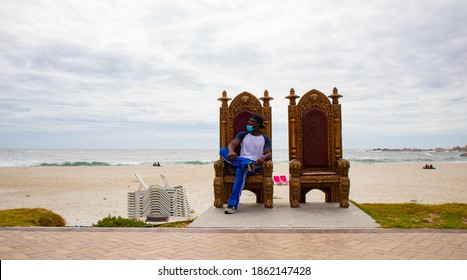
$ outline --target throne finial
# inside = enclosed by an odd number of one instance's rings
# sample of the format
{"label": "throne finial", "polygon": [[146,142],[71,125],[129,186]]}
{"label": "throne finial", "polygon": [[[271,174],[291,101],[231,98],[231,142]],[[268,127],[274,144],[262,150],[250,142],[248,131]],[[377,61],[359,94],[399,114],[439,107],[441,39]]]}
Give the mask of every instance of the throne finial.
{"label": "throne finial", "polygon": [[292,87],[290,90],[290,95],[285,97],[287,99],[289,99],[289,105],[296,105],[296,101],[295,100],[301,96],[295,95],[295,91]]}
{"label": "throne finial", "polygon": [[263,101],[263,106],[265,107],[269,107],[269,101],[274,99],[274,98],[269,96],[269,94],[268,90],[265,90],[264,92],[264,96],[259,99]]}
{"label": "throne finial", "polygon": [[338,94],[338,91],[336,87],[333,88],[333,93],[327,97],[332,98],[333,102],[331,103],[335,104],[339,104],[338,99],[344,96],[341,96],[343,95]]}
{"label": "throne finial", "polygon": [[222,93],[222,96],[216,100],[223,102],[222,103],[221,106],[223,107],[227,107],[228,105],[228,101],[232,99],[228,97],[227,98],[227,93],[225,89]]}

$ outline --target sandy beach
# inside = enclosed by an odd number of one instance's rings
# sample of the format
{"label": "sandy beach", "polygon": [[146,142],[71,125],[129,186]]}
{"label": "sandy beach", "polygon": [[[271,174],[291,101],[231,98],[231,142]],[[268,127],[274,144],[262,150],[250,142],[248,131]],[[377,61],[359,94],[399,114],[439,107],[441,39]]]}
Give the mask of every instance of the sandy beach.
{"label": "sandy beach", "polygon": [[[34,208],[39,207],[49,209],[63,216],[66,220],[68,226],[88,226],[109,215],[127,217],[127,192],[134,191],[138,188],[139,184],[134,175],[139,173],[149,185],[164,185],[160,175],[164,175],[170,185],[184,185],[195,217],[200,215],[213,204],[213,184],[214,173],[212,165],[180,165],[159,167],[147,166],[56,167],[0,167],[0,209],[25,208]],[[353,164],[350,169],[350,177],[351,181],[350,198],[359,203],[385,203],[412,202],[428,204],[434,204],[454,202],[467,203],[467,163],[433,163],[435,170],[424,170],[421,163],[382,164]],[[275,186],[275,202],[286,203],[288,199],[288,185]],[[288,175],[288,165],[284,163],[274,165],[274,175]],[[307,201],[324,201],[324,195],[318,191],[313,191],[307,197]],[[254,196],[245,190],[240,203],[254,203]]]}

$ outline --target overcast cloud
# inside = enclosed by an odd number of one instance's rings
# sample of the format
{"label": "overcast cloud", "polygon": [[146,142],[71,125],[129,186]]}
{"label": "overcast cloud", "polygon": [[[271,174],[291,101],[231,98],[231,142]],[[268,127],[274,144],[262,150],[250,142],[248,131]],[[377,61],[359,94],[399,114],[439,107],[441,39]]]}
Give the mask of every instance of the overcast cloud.
{"label": "overcast cloud", "polygon": [[329,95],[336,86],[342,95],[344,148],[413,147],[448,147],[467,144],[467,0],[437,1],[214,1],[31,1],[3,0],[0,10],[0,148],[218,148],[218,99],[224,89],[232,97],[243,91],[248,91],[260,97],[266,88],[273,98],[273,143],[276,148],[287,148],[287,96],[292,86],[299,96],[314,88]]}

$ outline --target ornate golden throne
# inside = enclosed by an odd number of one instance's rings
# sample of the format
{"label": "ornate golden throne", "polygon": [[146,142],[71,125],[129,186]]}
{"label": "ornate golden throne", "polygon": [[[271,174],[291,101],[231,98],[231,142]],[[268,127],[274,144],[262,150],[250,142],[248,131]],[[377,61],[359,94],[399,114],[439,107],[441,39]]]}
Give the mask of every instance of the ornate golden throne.
{"label": "ornate golden throne", "polygon": [[315,188],[325,193],[325,202],[339,202],[341,208],[349,208],[349,196],[350,182],[348,175],[350,165],[349,161],[342,159],[342,130],[341,107],[338,100],[341,96],[335,87],[329,98],[319,91],[314,89],[304,94],[296,105],[297,96],[292,88],[289,96],[285,97],[289,99],[288,114],[289,140],[289,195],[291,207],[299,207],[299,203],[305,203],[307,193]]}
{"label": "ornate golden throne", "polygon": [[[271,114],[271,108],[269,102],[273,98],[269,96],[267,89],[260,99],[263,104],[253,95],[247,92],[243,92],[238,95],[231,101],[230,105],[227,104],[231,98],[227,97],[227,92],[223,91],[222,96],[217,100],[221,101],[219,125],[220,127],[220,147],[227,147],[231,140],[233,140],[238,132],[244,130],[249,119],[254,114],[261,115],[264,120],[264,126],[263,133],[272,139]],[[248,190],[255,194],[257,203],[263,203],[266,208],[273,208],[273,182],[272,177],[273,167],[272,160],[268,160],[263,165],[262,174],[255,174],[247,177],[245,183],[244,190]],[[214,163],[215,176],[214,181],[214,203],[215,207],[219,208],[223,207],[223,204],[227,204],[235,178],[235,168],[226,163],[221,159]],[[240,147],[237,147],[237,154],[240,155]]]}

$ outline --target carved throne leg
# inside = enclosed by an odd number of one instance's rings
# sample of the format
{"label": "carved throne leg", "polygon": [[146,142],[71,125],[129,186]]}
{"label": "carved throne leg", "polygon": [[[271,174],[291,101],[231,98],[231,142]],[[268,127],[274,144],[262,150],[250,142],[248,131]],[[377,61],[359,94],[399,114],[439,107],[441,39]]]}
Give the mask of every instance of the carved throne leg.
{"label": "carved throne leg", "polygon": [[340,207],[343,208],[348,208],[349,206],[349,197],[350,181],[348,177],[341,177],[340,182],[341,187],[340,190],[341,199],[340,200]]}
{"label": "carved throne leg", "polygon": [[216,175],[214,179],[213,185],[214,189],[214,206],[217,208],[221,208],[223,207],[222,198],[222,191],[223,183],[222,176],[223,172],[224,164],[222,160],[219,160],[214,163],[215,175]]}
{"label": "carved throne leg", "polygon": [[221,208],[223,207],[222,198],[221,200],[222,190],[222,179],[219,177],[215,177],[214,182],[214,206],[217,208]]}
{"label": "carved throne leg", "polygon": [[272,161],[265,161],[263,169],[264,175],[263,188],[265,201],[264,199],[264,207],[267,208],[273,208],[273,198],[274,186],[272,178],[273,168],[273,166]]}
{"label": "carved throne leg", "polygon": [[267,208],[273,208],[273,184],[272,179],[268,178],[265,178],[264,187],[264,191],[265,191],[264,195],[265,195],[264,207]]}
{"label": "carved throne leg", "polygon": [[290,206],[293,208],[295,208],[299,207],[300,191],[300,179],[298,178],[293,178],[293,177],[289,179],[289,194]]}
{"label": "carved throne leg", "polygon": [[340,178],[340,207],[343,208],[348,208],[349,206],[349,196],[350,184],[350,180],[348,176],[350,166],[350,162],[346,160],[342,159],[338,161],[338,163]]}
{"label": "carved throne leg", "polygon": [[299,207],[300,195],[300,187],[301,187],[299,174],[300,172],[301,166],[300,162],[296,160],[292,160],[290,163],[289,168],[290,175],[289,182],[289,195],[290,205],[293,209]]}

